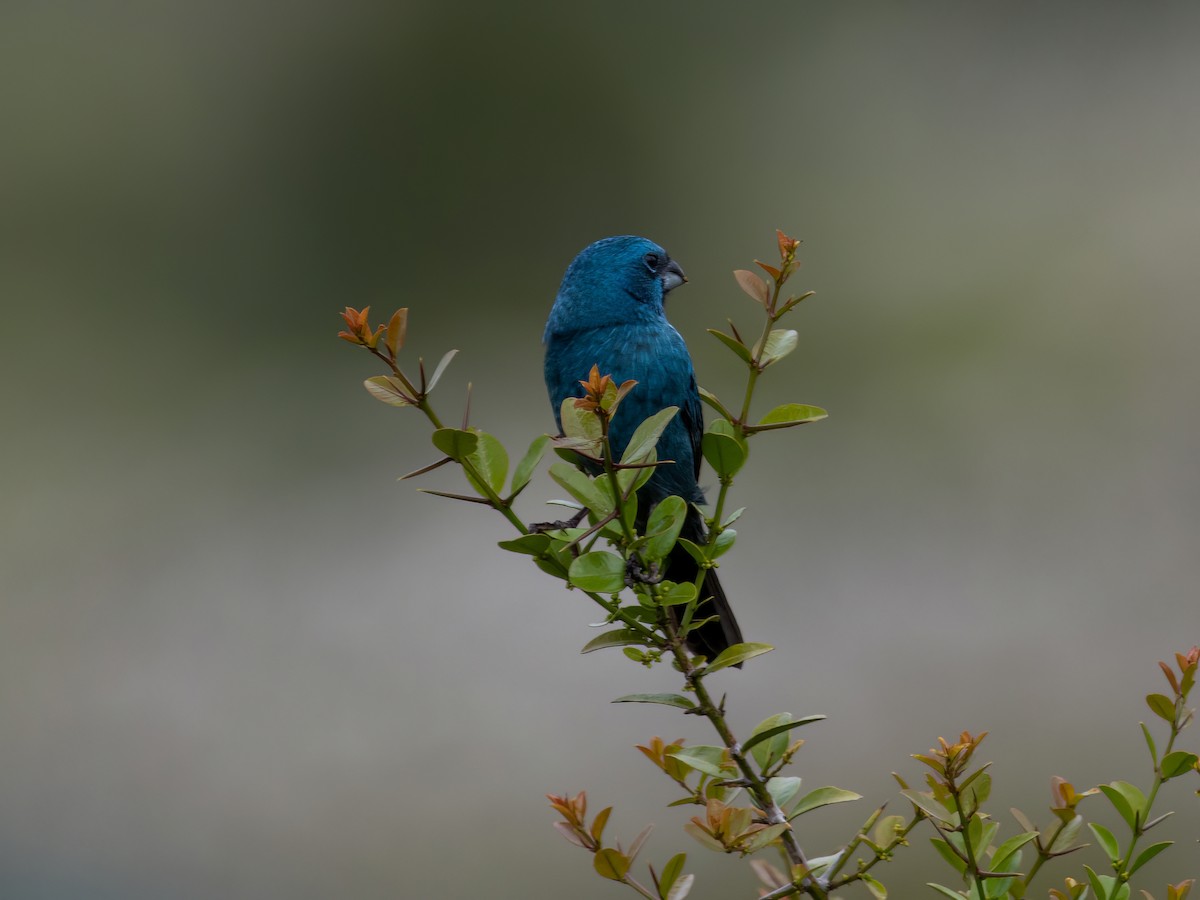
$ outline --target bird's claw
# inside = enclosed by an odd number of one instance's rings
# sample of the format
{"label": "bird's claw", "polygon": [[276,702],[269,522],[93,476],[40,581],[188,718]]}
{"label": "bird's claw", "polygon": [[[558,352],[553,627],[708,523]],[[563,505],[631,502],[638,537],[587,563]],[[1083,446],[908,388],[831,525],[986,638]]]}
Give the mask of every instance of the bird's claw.
{"label": "bird's claw", "polygon": [[564,530],[573,526],[566,519],[546,522],[532,523],[528,526],[530,533],[537,534],[552,531]]}
{"label": "bird's claw", "polygon": [[543,533],[549,531],[566,530],[572,528],[578,527],[587,514],[587,509],[582,509],[574,516],[568,520],[558,520],[549,522],[533,523],[528,526],[530,533]]}
{"label": "bird's claw", "polygon": [[633,588],[637,584],[658,584],[665,578],[657,562],[650,563],[648,567],[643,568],[637,557],[633,557],[628,560],[626,567],[625,582],[627,587]]}

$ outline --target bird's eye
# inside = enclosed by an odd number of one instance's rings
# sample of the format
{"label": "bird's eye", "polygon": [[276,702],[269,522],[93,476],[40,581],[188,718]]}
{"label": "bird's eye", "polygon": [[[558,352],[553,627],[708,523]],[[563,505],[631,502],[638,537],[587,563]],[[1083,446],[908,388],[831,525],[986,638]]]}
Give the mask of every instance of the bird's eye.
{"label": "bird's eye", "polygon": [[644,255],[644,262],[650,271],[655,271],[659,264],[659,258],[657,254],[651,252]]}

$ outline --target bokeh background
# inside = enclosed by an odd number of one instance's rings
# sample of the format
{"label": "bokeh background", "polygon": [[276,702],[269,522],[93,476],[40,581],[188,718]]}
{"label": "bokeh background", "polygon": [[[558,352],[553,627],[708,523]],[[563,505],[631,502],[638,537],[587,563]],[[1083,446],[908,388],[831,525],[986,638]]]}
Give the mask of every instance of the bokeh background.
{"label": "bokeh background", "polygon": [[[740,384],[737,363],[703,329],[754,314],[728,273],[774,253],[775,226],[804,238],[799,351],[766,379],[762,404],[798,400],[830,409],[827,422],[761,439],[734,501],[749,508],[723,575],[747,635],[780,648],[722,683],[739,730],[778,710],[832,717],[808,729],[799,774],[866,794],[863,803],[813,814],[800,836],[814,854],[843,841],[938,735],[990,728],[998,813],[1015,804],[1045,822],[1051,774],[1086,784],[1149,777],[1137,723],[1160,680],[1154,661],[1196,643],[1200,507],[1196,266],[1200,217],[1200,8],[1191,3],[352,3],[5,3],[0,9],[0,247],[4,498],[0,622],[0,896],[15,898],[607,898],[621,895],[552,831],[542,793],[587,789],[626,840],[653,820],[652,860],[686,848],[700,898],[754,896],[748,868],[693,845],[668,786],[632,747],[654,735],[708,740],[700,724],[660,708],[608,705],[620,693],[672,688],[670,671],[646,673],[617,654],[578,655],[597,613],[494,543],[509,536],[500,518],[421,494],[394,478],[435,458],[419,416],[377,404],[360,387],[371,360],[335,338],[341,306],[411,307],[411,354],[462,350],[435,398],[451,420],[474,381],[474,420],[519,450],[552,423],[541,383],[540,331],[564,267],[583,244],[612,233],[641,232],[665,245],[691,276],[670,309],[710,390],[732,395]],[[1162,793],[1182,847],[1151,864],[1149,887],[1196,873],[1197,802],[1181,780]],[[923,881],[949,878],[924,839],[883,877],[899,897],[924,896]],[[526,516],[559,491],[543,477],[527,492]],[[447,469],[427,486],[458,488]]]}

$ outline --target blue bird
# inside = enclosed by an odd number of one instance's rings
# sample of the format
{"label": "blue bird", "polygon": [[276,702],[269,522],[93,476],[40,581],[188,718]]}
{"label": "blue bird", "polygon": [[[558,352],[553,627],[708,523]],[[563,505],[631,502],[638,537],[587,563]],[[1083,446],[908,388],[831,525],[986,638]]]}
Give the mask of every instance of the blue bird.
{"label": "blue bird", "polygon": [[[622,401],[609,427],[613,453],[619,458],[638,424],[669,405],[680,408],[658,443],[658,459],[673,460],[675,464],[660,466],[639,492],[638,527],[642,529],[654,504],[674,494],[693,504],[705,502],[699,483],[703,415],[693,365],[684,340],[666,318],[664,306],[666,295],[687,280],[680,266],[661,247],[643,237],[625,235],[601,239],[582,250],[567,269],[545,328],[545,381],[556,419],[561,432],[560,406],[565,398],[583,396],[582,384],[594,364],[618,384],[631,379],[639,383]],[[726,647],[742,641],[740,631],[714,569],[706,573],[700,596],[703,601],[696,618],[719,617],[688,634],[688,647],[711,660]],[[697,564],[681,546],[676,548],[667,560],[668,576],[675,582],[693,581],[698,573]],[[701,544],[707,539],[702,516],[691,505],[681,536]]]}

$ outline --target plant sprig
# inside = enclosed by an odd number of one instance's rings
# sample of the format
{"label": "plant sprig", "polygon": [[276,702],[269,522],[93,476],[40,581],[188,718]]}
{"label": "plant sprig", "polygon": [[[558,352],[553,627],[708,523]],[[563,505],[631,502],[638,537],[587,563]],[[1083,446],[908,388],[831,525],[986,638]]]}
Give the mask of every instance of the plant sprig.
{"label": "plant sprig", "polygon": [[[584,653],[615,647],[644,667],[667,661],[683,676],[679,692],[630,694],[613,701],[659,704],[708,720],[719,742],[704,746],[654,738],[638,748],[682,794],[672,804],[701,808],[683,827],[702,847],[743,857],[776,851],[783,869],[758,856],[750,862],[765,900],[804,896],[822,900],[856,882],[879,900],[888,892],[874,872],[892,858],[921,822],[929,822],[937,855],[964,881],[961,891],[930,882],[936,895],[973,900],[1023,900],[1041,869],[1081,848],[1077,838],[1085,821],[1076,808],[1086,797],[1104,795],[1129,830],[1123,841],[1101,823],[1088,823],[1113,868],[1111,875],[1085,869],[1048,892],[1053,900],[1129,900],[1133,877],[1172,845],[1169,840],[1142,846],[1142,838],[1171,814],[1150,815],[1164,783],[1200,771],[1196,754],[1175,746],[1195,715],[1186,703],[1194,685],[1200,648],[1176,655],[1176,668],[1160,663],[1171,693],[1148,695],[1147,705],[1169,728],[1161,755],[1148,727],[1141,724],[1154,771],[1148,792],[1120,780],[1079,792],[1061,777],[1051,781],[1053,823],[1041,831],[1018,810],[1011,811],[1023,830],[999,842],[999,825],[984,809],[993,788],[988,764],[973,764],[983,734],[966,733],[914,757],[926,767],[925,790],[913,790],[897,775],[909,816],[887,815],[880,805],[840,849],[819,858],[802,851],[793,822],[824,806],[860,799],[858,794],[831,786],[801,792],[801,778],[784,774],[804,744],[792,732],[825,717],[771,714],[741,740],[729,724],[724,695],[716,702],[708,678],[773,649],[766,643],[745,642],[729,647],[711,660],[690,653],[686,637],[704,623],[704,576],[737,540],[733,526],[743,511],[725,512],[734,481],[749,459],[749,440],[756,435],[818,421],[827,415],[819,406],[785,403],[752,421],[755,390],[763,374],[799,345],[796,331],[776,327],[811,291],[784,297],[784,286],[799,267],[798,242],[778,231],[779,265],[756,262],[771,280],[744,269],[733,273],[738,284],[763,310],[758,339],[749,344],[735,325],[709,332],[745,364],[746,379],[737,413],[702,387],[701,399],[718,413],[702,434],[701,452],[720,482],[702,545],[679,537],[689,508],[681,497],[668,497],[640,516],[638,491],[665,461],[657,457],[658,440],[678,410],[666,408],[640,424],[618,459],[608,438],[611,419],[637,382],[616,383],[596,366],[582,384],[582,396],[562,403],[562,435],[536,437],[511,470],[508,452],[496,437],[470,424],[470,387],[460,427],[446,426],[429,398],[458,351],[447,351],[429,376],[420,358],[413,378],[399,364],[408,328],[408,308],[395,311],[386,325],[371,326],[368,309],[345,308],[341,338],[370,352],[388,371],[364,381],[369,394],[392,407],[416,407],[430,423],[438,459],[402,477],[412,479],[456,462],[473,494],[429,488],[429,494],[493,508],[518,532],[499,547],[528,556],[539,569],[597,604],[614,627],[585,644]],[[592,853],[595,873],[652,900],[684,900],[696,882],[680,852],[640,881],[631,873],[650,831],[644,828],[629,846],[605,843],[609,807],[588,822],[586,793],[547,796],[561,819],[554,826],[570,842]],[[560,458],[547,473],[570,496],[571,520],[528,524],[513,509],[551,447]],[[678,544],[698,563],[696,579],[680,584],[667,579],[662,563]],[[1167,885],[1165,900],[1185,900],[1194,882],[1190,879]],[[1020,871],[1023,855],[1031,848],[1035,855],[1027,872]]]}

